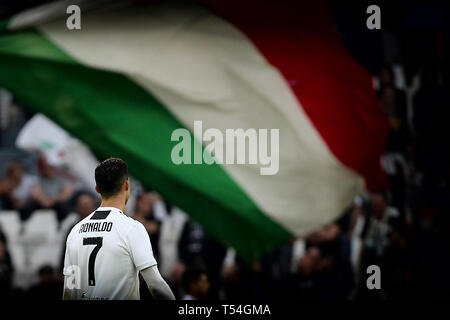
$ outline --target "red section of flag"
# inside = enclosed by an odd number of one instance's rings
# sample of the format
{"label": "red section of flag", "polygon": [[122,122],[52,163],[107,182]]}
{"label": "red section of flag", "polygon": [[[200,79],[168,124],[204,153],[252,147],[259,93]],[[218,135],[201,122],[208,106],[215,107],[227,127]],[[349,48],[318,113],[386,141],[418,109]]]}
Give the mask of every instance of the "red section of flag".
{"label": "red section of flag", "polygon": [[215,12],[239,28],[254,44],[270,63],[280,71],[288,83],[310,119],[334,155],[345,165],[358,172],[364,177],[369,190],[378,190],[387,187],[387,180],[379,162],[389,130],[387,119],[379,106],[372,84],[372,75],[355,60],[344,46],[336,30],[328,8],[321,0],[307,1],[293,1],[269,2],[249,0],[243,1],[230,0],[226,1],[207,1],[203,2]]}

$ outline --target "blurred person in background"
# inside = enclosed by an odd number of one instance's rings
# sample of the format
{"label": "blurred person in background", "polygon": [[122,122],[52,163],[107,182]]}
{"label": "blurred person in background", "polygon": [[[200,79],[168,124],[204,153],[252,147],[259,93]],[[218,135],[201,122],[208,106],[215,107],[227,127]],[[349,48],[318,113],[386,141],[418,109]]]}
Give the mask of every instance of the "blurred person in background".
{"label": "blurred person in background", "polygon": [[[400,296],[404,287],[406,272],[407,257],[406,246],[405,229],[400,217],[399,211],[395,208],[388,205],[386,195],[382,193],[372,193],[370,198],[369,215],[365,225],[366,230],[362,248],[360,269],[362,282],[357,294],[357,299],[362,299],[370,297],[376,299],[384,299],[395,296]],[[366,287],[365,280],[367,277],[366,270],[369,265],[375,265],[379,266],[383,273],[381,280],[381,290],[377,290],[370,292]],[[394,292],[393,288],[397,288],[399,292]]]}
{"label": "blurred person in background", "polygon": [[143,191],[138,196],[136,200],[136,205],[134,214],[134,218],[143,224],[149,235],[151,242],[153,246],[153,252],[156,259],[159,260],[159,244],[161,221],[157,219],[154,213],[153,207],[156,202],[161,200],[160,196],[154,193]]}
{"label": "blurred person in background", "polygon": [[306,249],[306,255],[299,260],[299,274],[301,281],[302,290],[300,292],[300,296],[313,299],[348,299],[353,288],[354,284],[354,276],[351,263],[349,238],[347,235],[351,220],[349,217],[352,212],[348,212],[337,221],[305,237]]}
{"label": "blurred person in background", "polygon": [[93,195],[89,193],[81,193],[77,199],[76,204],[76,212],[78,215],[78,220],[80,221],[86,217],[91,213],[97,208],[97,204],[95,199]]}
{"label": "blurred person in background", "polygon": [[208,298],[208,294],[210,287],[210,283],[206,271],[200,268],[187,268],[183,274],[182,281],[182,285],[184,293],[183,300],[203,300]]}
{"label": "blurred person in background", "polygon": [[182,277],[187,267],[200,267],[204,268],[205,264],[203,260],[203,252],[202,254],[203,246],[204,232],[200,225],[188,219],[185,220],[181,229],[177,244],[177,254],[178,260],[171,272],[171,278],[175,285],[181,286],[182,282]]}
{"label": "blurred person in background", "polygon": [[386,64],[380,69],[379,75],[379,86],[378,90],[379,94],[384,91],[384,89],[389,87],[394,88],[396,97],[400,112],[402,113],[402,117],[406,118],[407,111],[406,100],[406,95],[404,91],[398,88],[392,65]]}
{"label": "blurred person in background", "polygon": [[[38,160],[38,172],[39,170],[38,183],[32,188],[32,195],[35,205],[34,210],[39,209],[51,209],[55,210],[59,228],[63,219],[65,218],[69,210],[68,203],[72,196],[74,191],[71,185],[63,178],[55,174],[54,168],[50,166],[44,157],[40,157]],[[22,220],[27,219],[32,212],[31,210],[28,216],[22,217]]]}
{"label": "blurred person in background", "polygon": [[320,252],[317,247],[313,246],[309,247],[298,261],[297,272],[297,278],[295,279],[297,283],[296,286],[295,298],[300,299],[309,299],[313,298],[313,291],[315,287],[313,276],[315,272],[319,269]]}
{"label": "blurred person in background", "polygon": [[386,147],[386,152],[399,153],[408,158],[408,154],[409,132],[407,118],[406,107],[399,104],[396,89],[392,86],[387,86],[380,90],[380,103],[383,110],[388,117],[391,130]]}
{"label": "blurred person in background", "polygon": [[237,253],[232,263],[228,263],[223,267],[222,274],[226,298],[240,299],[244,299],[246,298],[259,300],[268,298],[268,293],[264,291],[265,285],[265,274],[263,273],[261,260],[257,260],[250,263],[243,260]]}
{"label": "blurred person in background", "polygon": [[392,234],[400,231],[399,214],[398,210],[396,208],[389,206],[386,200],[386,196],[382,193],[373,193],[371,196],[371,216],[369,222],[368,229],[365,241],[366,248],[373,248],[375,255],[381,257],[390,243],[390,237]]}
{"label": "blurred person in background", "polygon": [[265,296],[260,297],[264,299],[272,299],[279,300],[292,299],[292,290],[291,275],[293,252],[293,242],[291,241],[263,256],[260,261],[260,273],[262,282],[261,282]]}
{"label": "blurred person in background", "polygon": [[210,282],[210,297],[214,299],[219,299],[219,294],[221,282],[221,271],[226,254],[226,248],[214,238],[205,232],[203,228],[196,222],[192,220],[187,220],[182,229],[178,243],[178,254],[179,262],[175,267],[173,277],[175,279],[180,279],[186,268],[201,268],[206,270],[208,278]]}
{"label": "blurred person in background", "polygon": [[31,193],[34,186],[36,185],[37,181],[36,177],[25,173],[22,164],[16,161],[12,161],[6,165],[6,176],[0,182],[0,192],[3,209],[8,210],[22,210],[30,204],[31,200]]}
{"label": "blurred person in background", "polygon": [[173,206],[169,202],[164,202],[167,212],[166,216],[162,220],[159,245],[161,274],[168,280],[169,285],[175,289],[175,285],[181,283],[181,276],[185,266],[180,263],[178,248],[179,248],[179,240],[184,226],[188,216],[178,208]]}
{"label": "blurred person in background", "polygon": [[34,285],[29,289],[28,294],[28,298],[31,300],[53,300],[51,301],[61,300],[62,294],[63,284],[61,279],[52,267],[48,265],[44,265],[39,269],[38,274],[39,278],[38,283]]}
{"label": "blurred person in background", "polygon": [[[134,218],[138,221],[142,223],[146,230],[149,235],[153,248],[153,253],[156,259],[159,260],[159,242],[160,236],[161,222],[156,216],[154,209],[154,204],[159,201],[162,201],[162,199],[158,194],[151,192],[143,191],[139,193],[136,199],[136,203],[134,213]],[[150,291],[146,285],[142,275],[139,275],[140,285],[140,292],[141,300],[152,300],[153,298]]]}
{"label": "blurred person in background", "polygon": [[409,167],[406,163],[412,159],[412,144],[410,132],[408,124],[406,105],[404,102],[399,103],[398,90],[392,85],[385,85],[380,91],[380,103],[383,110],[386,114],[388,118],[390,126],[390,131],[385,148],[385,153],[383,157],[383,166],[391,182],[391,191],[392,203],[399,209],[402,221],[406,220],[405,216],[406,186]]}

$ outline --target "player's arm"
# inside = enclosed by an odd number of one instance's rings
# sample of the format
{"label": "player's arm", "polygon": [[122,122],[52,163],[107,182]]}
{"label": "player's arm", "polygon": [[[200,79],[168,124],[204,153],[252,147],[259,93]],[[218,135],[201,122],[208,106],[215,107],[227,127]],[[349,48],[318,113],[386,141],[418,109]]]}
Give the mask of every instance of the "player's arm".
{"label": "player's arm", "polygon": [[128,233],[128,241],[130,250],[130,254],[137,270],[140,271],[151,292],[155,299],[170,299],[174,300],[175,298],[172,292],[167,284],[160,274],[157,267],[157,263],[153,255],[152,247],[151,245],[149,236],[144,226],[140,222],[136,221],[136,222]]}
{"label": "player's arm", "polygon": [[155,299],[162,300],[175,300],[175,296],[166,282],[160,274],[158,269],[156,265],[155,265],[141,271],[142,276],[144,279],[152,295]]}

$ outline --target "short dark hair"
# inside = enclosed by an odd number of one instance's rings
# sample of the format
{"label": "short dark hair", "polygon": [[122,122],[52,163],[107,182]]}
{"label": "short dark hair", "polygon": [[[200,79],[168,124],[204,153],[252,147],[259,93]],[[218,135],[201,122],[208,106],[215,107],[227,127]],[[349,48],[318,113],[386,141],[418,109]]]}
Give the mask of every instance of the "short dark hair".
{"label": "short dark hair", "polygon": [[98,191],[102,197],[107,198],[115,195],[119,193],[121,189],[123,184],[128,177],[128,167],[126,163],[121,159],[117,158],[108,158],[100,163],[95,170],[95,179]]}
{"label": "short dark hair", "polygon": [[190,286],[198,282],[203,274],[206,274],[206,270],[200,267],[188,267],[184,272],[182,276],[182,286],[185,291],[185,292],[189,293],[190,291]]}

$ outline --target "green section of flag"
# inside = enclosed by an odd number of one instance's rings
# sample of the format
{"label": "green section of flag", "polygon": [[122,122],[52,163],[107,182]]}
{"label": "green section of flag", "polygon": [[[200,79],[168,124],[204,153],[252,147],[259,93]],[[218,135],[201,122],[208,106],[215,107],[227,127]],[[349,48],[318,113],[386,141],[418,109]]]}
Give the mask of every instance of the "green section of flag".
{"label": "green section of flag", "polygon": [[7,27],[9,23],[9,19],[2,19],[4,20],[0,20],[0,32],[4,30],[6,30]]}
{"label": "green section of flag", "polygon": [[[219,165],[174,165],[171,160],[171,151],[176,142],[169,141],[173,130],[183,127],[154,96],[123,75],[86,67],[79,64],[36,31],[28,30],[0,35],[0,85],[5,87],[30,108],[46,115],[88,145],[100,158],[121,157],[129,164],[131,174],[140,180],[146,187],[156,189],[170,202],[180,207],[203,226],[207,232],[219,239],[226,245],[234,247],[245,260],[251,261],[292,237],[288,232],[261,212],[253,202]],[[193,139],[191,143],[193,153],[194,145],[201,143]]]}

